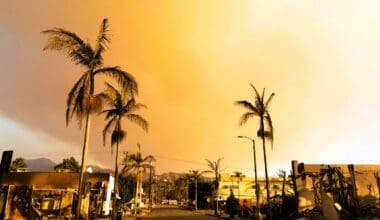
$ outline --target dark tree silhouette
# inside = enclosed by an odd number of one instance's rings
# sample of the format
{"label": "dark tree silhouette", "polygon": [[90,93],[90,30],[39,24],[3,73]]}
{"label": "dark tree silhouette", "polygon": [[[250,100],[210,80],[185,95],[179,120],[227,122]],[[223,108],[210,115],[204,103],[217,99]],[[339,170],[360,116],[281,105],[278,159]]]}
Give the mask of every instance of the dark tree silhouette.
{"label": "dark tree silhouette", "polygon": [[[119,91],[109,84],[105,83],[107,88],[105,92],[101,93],[100,96],[110,108],[101,112],[101,114],[105,114],[106,125],[103,130],[103,143],[105,144],[106,137],[107,133],[111,133],[111,148],[116,144],[115,169],[115,174],[114,190],[115,196],[118,195],[118,165],[119,145],[126,137],[126,131],[122,127],[122,120],[127,119],[132,122],[140,126],[143,130],[148,131],[148,122],[141,116],[135,113],[136,111],[142,108],[146,108],[146,106],[135,102],[134,98],[128,98],[128,91],[123,90]],[[114,199],[113,206],[113,210],[118,210],[117,209],[116,204],[116,199]],[[113,219],[116,219],[116,211],[113,211]]]}
{"label": "dark tree silhouette", "polygon": [[54,171],[58,171],[62,169],[67,169],[71,171],[72,172],[80,172],[81,168],[78,162],[74,157],[69,157],[71,158],[67,158],[63,159],[62,163],[60,163],[55,166],[54,167]]}
{"label": "dark tree silhouette", "polygon": [[81,205],[83,179],[85,171],[90,132],[91,114],[100,110],[102,106],[101,100],[98,96],[94,95],[95,85],[95,76],[107,76],[116,80],[124,89],[132,94],[137,93],[138,88],[137,83],[132,75],[124,71],[119,66],[107,67],[103,67],[103,55],[110,40],[108,33],[108,19],[104,19],[101,24],[98,36],[94,47],[80,38],[76,33],[60,28],[53,28],[40,32],[43,34],[48,35],[48,39],[43,50],[55,50],[66,54],[75,64],[84,68],[82,75],[70,91],[67,98],[66,121],[67,125],[73,117],[75,115],[81,127],[83,117],[85,120],[85,129],[81,165],[82,169],[80,175],[78,191],[78,205],[75,216],[79,217]]}
{"label": "dark tree silhouette", "polygon": [[10,169],[10,171],[15,172],[16,172],[20,170],[26,170],[28,167],[26,163],[25,164],[25,159],[21,157],[19,157],[12,161],[12,163]]}
{"label": "dark tree silhouette", "polygon": [[214,214],[217,215],[218,215],[218,193],[219,183],[221,168],[221,160],[224,158],[220,158],[216,161],[211,161],[207,159],[206,160],[210,169],[211,170],[204,171],[206,172],[213,173],[215,178],[213,186],[213,198],[216,198],[216,202],[214,208]]}
{"label": "dark tree silhouette", "polygon": [[195,186],[195,211],[199,210],[198,209],[198,181],[202,178],[205,171],[201,171],[201,172],[198,170],[191,170],[188,175],[186,175],[187,178],[193,182],[194,182]]}
{"label": "dark tree silhouette", "polygon": [[[240,106],[247,110],[240,118],[240,125],[244,124],[251,118],[255,117],[259,117],[260,121],[260,126],[257,132],[257,136],[262,139],[264,159],[265,174],[266,180],[267,198],[269,219],[271,219],[271,214],[269,210],[271,210],[269,184],[266,153],[265,141],[266,139],[270,140],[273,148],[273,129],[272,120],[269,111],[269,105],[274,96],[274,93],[271,94],[267,100],[265,100],[265,90],[264,88],[261,97],[256,88],[252,85],[254,84],[250,84],[254,91],[255,95],[253,104],[245,100],[237,101],[234,103]],[[268,130],[265,130],[266,126],[267,124]]]}
{"label": "dark tree silhouette", "polygon": [[[127,175],[132,172],[132,173],[136,173],[136,190],[134,202],[137,206],[136,202],[138,198],[141,194],[139,191],[140,188],[142,188],[142,177],[143,173],[145,173],[146,169],[150,168],[152,167],[151,162],[154,162],[155,160],[154,156],[150,155],[143,157],[141,152],[141,148],[140,144],[136,144],[138,145],[138,152],[134,154],[128,154],[126,151],[124,156],[123,161],[124,166],[122,170],[123,175]],[[137,211],[137,207],[136,205],[135,212]]]}
{"label": "dark tree silhouette", "polygon": [[238,185],[238,199],[240,199],[240,183],[243,179],[245,176],[242,172],[238,171],[234,171],[233,174],[232,176],[231,174],[231,178],[235,178]]}

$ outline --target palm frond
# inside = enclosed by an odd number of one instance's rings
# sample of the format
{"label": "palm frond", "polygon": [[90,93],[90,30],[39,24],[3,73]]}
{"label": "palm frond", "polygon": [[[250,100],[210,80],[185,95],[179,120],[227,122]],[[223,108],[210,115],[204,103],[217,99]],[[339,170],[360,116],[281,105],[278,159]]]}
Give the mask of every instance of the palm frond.
{"label": "palm frond", "polygon": [[61,28],[55,28],[43,31],[40,33],[50,35],[43,49],[44,50],[54,50],[62,52],[68,56],[71,60],[77,64],[81,64],[85,66],[89,67],[94,54],[92,49],[90,45],[86,43],[79,37],[74,33]]}
{"label": "palm frond", "polygon": [[123,141],[125,139],[126,135],[126,131],[125,131],[120,128],[118,129],[113,130],[111,137],[111,146],[112,146]]}
{"label": "palm frond", "polygon": [[257,108],[249,102],[244,100],[239,100],[241,101],[235,101],[235,104],[243,107],[250,111],[254,112],[254,113],[258,114],[259,112]]}
{"label": "palm frond", "polygon": [[103,145],[105,145],[105,143],[107,132],[108,134],[111,130],[111,127],[114,127],[116,124],[117,118],[115,117],[113,118],[107,122],[107,123],[102,132],[103,141]]}
{"label": "palm frond", "polygon": [[270,115],[268,111],[266,111],[265,120],[269,128],[268,134],[268,138],[271,142],[271,147],[273,151],[273,146],[274,134],[274,130],[272,120]]}
{"label": "palm frond", "polygon": [[131,121],[135,123],[141,127],[141,128],[147,132],[148,130],[148,126],[149,126],[147,121],[142,117],[140,115],[134,114],[127,114],[126,117]]}
{"label": "palm frond", "polygon": [[264,139],[270,140],[272,144],[272,150],[273,148],[273,133],[271,131],[267,130],[264,131],[264,130],[260,128],[257,132],[257,137],[261,138],[261,140],[264,136]]}
{"label": "palm frond", "polygon": [[107,98],[107,104],[120,111],[122,110],[125,101],[124,99],[124,95],[118,90],[110,84],[106,82],[106,84],[105,82],[107,88],[105,92],[105,93],[108,97]]}
{"label": "palm frond", "polygon": [[106,88],[105,94],[112,100],[117,99],[115,98],[119,95],[117,94],[120,94],[118,90],[113,86],[107,82],[105,82]]}
{"label": "palm frond", "polygon": [[126,104],[125,104],[123,108],[123,112],[128,113],[126,112],[130,112],[131,108],[136,105],[136,102],[134,98],[132,98],[128,100]]}
{"label": "palm frond", "polygon": [[[102,93],[98,93],[96,96],[100,99],[101,99],[102,105],[103,103],[102,109],[103,109],[105,105],[112,105],[112,100],[110,100],[109,96],[104,92],[100,92]],[[98,115],[103,113],[103,111],[99,111],[98,114]]]}
{"label": "palm frond", "polygon": [[94,76],[97,75],[106,75],[113,78],[114,79],[127,91],[132,95],[138,93],[138,86],[136,81],[134,77],[130,74],[124,71],[119,67],[106,67],[104,68],[98,69],[94,72]]}
{"label": "palm frond", "polygon": [[216,160],[216,165],[219,169],[221,165],[221,160],[222,162],[223,158],[218,158],[217,162]]}
{"label": "palm frond", "polygon": [[88,102],[87,101],[90,97],[89,87],[85,84],[89,83],[87,79],[82,86],[78,88],[77,92],[78,93],[74,94],[73,105],[71,110],[72,112],[72,114],[76,114],[76,116],[78,123],[79,127],[81,127],[82,118],[88,113],[89,113],[90,108],[89,110]]}
{"label": "palm frond", "polygon": [[[131,171],[144,171],[148,168],[151,168],[150,162],[155,160],[154,156],[150,155],[147,156],[143,158],[142,157],[140,147],[137,153],[131,154],[126,153],[124,158],[123,161],[124,165],[124,169],[123,167],[124,172]],[[140,146],[138,143],[138,147]]]}
{"label": "palm frond", "polygon": [[102,23],[100,27],[99,32],[97,39],[96,46],[94,52],[94,60],[98,61],[96,62],[98,63],[102,63],[103,60],[102,53],[106,50],[107,46],[106,44],[110,42],[110,39],[108,35],[108,27],[109,27],[108,23],[108,19],[103,19]]}
{"label": "palm frond", "polygon": [[241,126],[246,123],[249,119],[255,116],[257,116],[257,114],[252,112],[247,112],[245,113],[240,117],[239,124]]}
{"label": "palm frond", "polygon": [[41,32],[41,34],[45,34],[49,35],[53,37],[59,37],[68,41],[72,43],[71,44],[76,46],[81,47],[85,46],[85,42],[78,36],[73,32],[68,31],[62,28],[53,28]]}
{"label": "palm frond", "polygon": [[149,155],[145,157],[144,158],[142,162],[155,162],[156,160],[154,156],[150,155]]}
{"label": "palm frond", "polygon": [[253,84],[251,82],[250,84],[254,91],[257,98],[258,97],[259,99],[260,96],[257,90]]}
{"label": "palm frond", "polygon": [[215,172],[216,168],[217,167],[215,167],[213,162],[207,159],[204,159],[207,161],[208,165],[208,167],[213,171],[211,172]]}
{"label": "palm frond", "polygon": [[[148,109],[146,108],[149,108],[145,105],[140,103],[136,103],[136,104],[130,107],[129,112],[131,113],[141,109],[142,108]],[[125,110],[125,107],[124,108]]]}
{"label": "palm frond", "polygon": [[98,113],[102,111],[103,107],[104,94],[100,93],[92,96],[90,94],[89,103],[88,105],[90,110],[89,112],[92,113]]}
{"label": "palm frond", "polygon": [[108,110],[104,110],[99,113],[100,114],[105,114],[105,120],[107,120],[113,117],[117,117],[119,114],[119,113],[118,109],[106,109]]}
{"label": "palm frond", "polygon": [[66,125],[68,125],[74,113],[76,108],[76,105],[75,101],[80,89],[84,86],[87,75],[85,74],[83,74],[81,78],[78,80],[70,91],[67,97],[67,101],[66,102],[67,106],[66,113]]}
{"label": "palm frond", "polygon": [[260,101],[263,105],[264,101],[264,100],[265,98],[264,99],[265,95],[265,88],[263,88],[263,89]]}
{"label": "palm frond", "polygon": [[271,101],[275,95],[275,93],[272,93],[266,102],[264,107],[267,111],[269,105]]}

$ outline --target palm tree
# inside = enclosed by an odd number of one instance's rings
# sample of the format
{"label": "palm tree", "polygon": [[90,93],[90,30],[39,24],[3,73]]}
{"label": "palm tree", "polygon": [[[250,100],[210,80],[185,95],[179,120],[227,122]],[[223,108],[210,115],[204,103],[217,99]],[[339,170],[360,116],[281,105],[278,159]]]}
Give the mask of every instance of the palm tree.
{"label": "palm tree", "polygon": [[128,91],[132,94],[137,93],[138,87],[134,77],[117,66],[111,67],[103,67],[103,55],[110,40],[108,33],[108,20],[104,19],[101,24],[98,36],[94,48],[90,43],[83,41],[76,33],[60,28],[53,28],[40,32],[49,36],[43,50],[55,50],[66,54],[75,64],[84,68],[82,75],[70,91],[67,98],[66,121],[67,126],[75,114],[80,126],[84,117],[85,119],[85,132],[82,152],[81,167],[78,190],[78,203],[76,213],[76,217],[80,216],[83,180],[86,167],[86,161],[89,141],[91,118],[91,114],[100,110],[102,105],[99,97],[94,95],[95,85],[94,81],[96,76],[108,76],[114,79]]}
{"label": "palm tree", "polygon": [[192,174],[190,173],[186,173],[181,177],[185,183],[186,189],[186,202],[190,201],[189,200],[189,186],[190,184],[193,180]]}
{"label": "palm tree", "polygon": [[128,98],[127,91],[123,90],[119,91],[110,84],[106,83],[107,90],[100,94],[102,98],[110,107],[110,109],[104,110],[99,114],[105,114],[105,120],[108,121],[106,125],[103,130],[103,144],[105,144],[106,137],[107,133],[111,133],[111,148],[116,144],[115,169],[115,173],[114,192],[115,198],[113,201],[113,219],[116,219],[116,209],[117,211],[116,195],[118,195],[118,163],[119,145],[126,137],[126,131],[122,127],[122,120],[126,119],[139,125],[143,130],[148,131],[148,122],[144,118],[134,112],[142,108],[146,108],[146,106],[135,102],[134,98]]}
{"label": "palm tree", "polygon": [[224,158],[220,158],[216,161],[211,161],[207,159],[206,160],[210,169],[205,172],[213,173],[215,178],[214,185],[214,198],[216,198],[216,205],[214,208],[214,214],[217,215],[218,215],[218,191],[219,183],[221,168],[221,160]]}
{"label": "palm tree", "polygon": [[142,187],[142,177],[143,173],[145,173],[146,169],[151,168],[151,162],[154,162],[155,160],[154,156],[150,155],[146,156],[147,157],[142,157],[140,144],[139,143],[137,144],[138,148],[138,152],[134,154],[128,154],[128,152],[125,152],[125,155],[123,160],[124,166],[122,170],[123,173],[135,172],[136,174],[136,192],[134,201],[135,203],[135,215],[137,210],[137,205],[136,201],[139,199],[140,202],[141,200],[141,194],[140,190]]}
{"label": "palm tree", "polygon": [[243,179],[245,176],[242,172],[236,171],[234,171],[232,176],[230,177],[232,178],[236,178],[237,181],[236,181],[238,185],[238,199],[240,199],[240,183]]}
{"label": "palm tree", "polygon": [[[266,153],[265,139],[270,139],[273,149],[273,129],[272,120],[269,111],[269,105],[274,96],[274,93],[271,94],[267,100],[265,100],[265,90],[264,88],[261,97],[254,85],[250,84],[254,91],[255,95],[254,100],[254,104],[244,100],[234,102],[238,105],[241,106],[247,110],[240,118],[240,125],[245,124],[249,119],[257,116],[260,120],[260,126],[257,132],[257,136],[262,139],[264,159],[265,175],[266,179],[267,199],[269,219],[271,219],[271,206],[270,201],[269,184]],[[269,129],[265,131],[265,123]]]}
{"label": "palm tree", "polygon": [[200,172],[199,170],[191,170],[189,174],[188,175],[189,179],[193,181],[194,181],[195,185],[195,211],[199,210],[198,209],[197,202],[198,204],[197,196],[198,198],[198,181],[202,178],[204,173],[206,172],[204,171]]}

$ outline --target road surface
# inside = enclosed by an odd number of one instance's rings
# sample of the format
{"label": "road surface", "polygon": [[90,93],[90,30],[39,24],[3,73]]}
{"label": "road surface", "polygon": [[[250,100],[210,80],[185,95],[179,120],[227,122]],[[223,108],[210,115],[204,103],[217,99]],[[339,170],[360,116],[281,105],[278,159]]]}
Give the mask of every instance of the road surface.
{"label": "road surface", "polygon": [[203,211],[205,210],[200,210],[196,212],[194,210],[190,210],[178,207],[179,206],[158,206],[151,211],[151,213],[149,213],[142,219],[157,220],[214,220],[219,219],[213,216],[212,215],[213,211],[211,210]]}

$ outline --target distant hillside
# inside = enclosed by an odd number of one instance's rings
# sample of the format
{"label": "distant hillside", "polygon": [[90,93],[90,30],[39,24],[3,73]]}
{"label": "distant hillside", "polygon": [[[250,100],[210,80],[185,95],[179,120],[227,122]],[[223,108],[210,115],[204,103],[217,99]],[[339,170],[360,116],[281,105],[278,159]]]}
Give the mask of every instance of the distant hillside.
{"label": "distant hillside", "polygon": [[[54,171],[54,166],[56,166],[58,164],[47,158],[38,158],[36,159],[25,159],[25,161],[28,167],[28,171],[33,172],[47,172]],[[114,172],[110,169],[100,167],[96,165],[88,165],[88,167],[92,167],[93,171],[93,173],[112,173]]]}
{"label": "distant hillside", "polygon": [[54,162],[47,158],[39,158],[35,159],[25,159],[25,161],[28,167],[28,171],[34,172],[38,171],[42,172],[46,172],[53,171],[53,169],[56,164]]}

